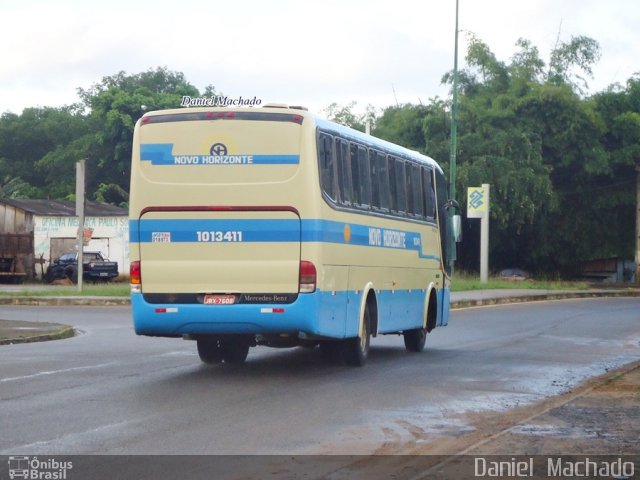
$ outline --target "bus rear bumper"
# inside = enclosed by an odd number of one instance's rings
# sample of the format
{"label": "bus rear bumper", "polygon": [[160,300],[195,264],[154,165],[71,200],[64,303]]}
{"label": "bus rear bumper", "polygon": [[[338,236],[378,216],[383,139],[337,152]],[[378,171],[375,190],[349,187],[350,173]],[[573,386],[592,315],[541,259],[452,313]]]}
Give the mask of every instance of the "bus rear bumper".
{"label": "bus rear bumper", "polygon": [[137,335],[176,337],[190,335],[223,334],[270,334],[303,332],[310,335],[326,335],[332,332],[321,332],[318,311],[320,298],[318,294],[301,294],[292,304],[246,304],[224,305],[180,304],[152,304],[145,301],[142,294],[132,292],[131,299],[134,329]]}

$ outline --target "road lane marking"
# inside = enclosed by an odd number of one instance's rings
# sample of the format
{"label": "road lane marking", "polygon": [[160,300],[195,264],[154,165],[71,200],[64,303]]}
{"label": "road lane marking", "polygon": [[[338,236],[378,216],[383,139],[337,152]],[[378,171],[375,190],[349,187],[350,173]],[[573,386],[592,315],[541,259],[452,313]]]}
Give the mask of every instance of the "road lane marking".
{"label": "road lane marking", "polygon": [[77,367],[73,367],[65,369],[39,372],[34,374],[27,375],[16,377],[9,377],[0,379],[0,383],[39,377],[42,376],[52,375],[56,374],[76,371],[87,370],[97,368],[101,368],[109,366],[118,365],[120,362],[110,362],[101,364],[86,366]]}
{"label": "road lane marking", "polygon": [[[108,363],[70,368],[50,371],[45,371],[23,376],[3,378],[0,378],[0,383],[34,378],[62,373],[77,371],[87,370],[95,368],[102,368],[121,364],[121,362],[108,362]],[[173,356],[175,355],[194,356],[198,354],[194,352],[176,351],[172,351],[154,355],[152,357]]]}

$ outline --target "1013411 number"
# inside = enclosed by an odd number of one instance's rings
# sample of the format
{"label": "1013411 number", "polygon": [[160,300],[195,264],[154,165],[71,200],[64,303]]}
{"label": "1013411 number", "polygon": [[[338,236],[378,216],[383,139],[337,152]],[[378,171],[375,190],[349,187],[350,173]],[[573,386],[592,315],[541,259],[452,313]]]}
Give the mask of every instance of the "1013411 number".
{"label": "1013411 number", "polygon": [[196,231],[197,239],[198,242],[243,242],[243,231]]}

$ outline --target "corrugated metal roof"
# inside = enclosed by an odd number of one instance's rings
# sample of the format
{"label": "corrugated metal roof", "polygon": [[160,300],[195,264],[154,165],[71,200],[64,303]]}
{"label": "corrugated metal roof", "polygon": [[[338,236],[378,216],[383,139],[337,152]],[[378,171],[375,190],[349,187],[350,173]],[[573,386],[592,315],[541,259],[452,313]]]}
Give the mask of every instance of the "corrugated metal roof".
{"label": "corrugated metal roof", "polygon": [[[6,204],[33,214],[41,216],[76,216],[74,201],[60,200],[30,199],[0,199],[0,203]],[[129,214],[127,210],[110,204],[87,201],[85,208],[85,216],[125,216]]]}

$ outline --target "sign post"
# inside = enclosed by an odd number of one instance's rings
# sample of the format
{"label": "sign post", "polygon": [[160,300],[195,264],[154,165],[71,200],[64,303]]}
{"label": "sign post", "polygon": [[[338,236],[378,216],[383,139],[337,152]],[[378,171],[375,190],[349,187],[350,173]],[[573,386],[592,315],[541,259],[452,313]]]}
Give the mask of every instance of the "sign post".
{"label": "sign post", "polygon": [[83,282],[83,251],[85,234],[84,230],[85,214],[85,159],[76,162],[76,215],[78,219],[77,246],[78,251],[77,264],[77,286],[78,292],[82,292]]}
{"label": "sign post", "polygon": [[490,211],[489,207],[490,189],[490,184],[483,184],[479,187],[468,187],[467,192],[467,218],[479,218],[481,222],[480,255],[480,279],[481,283],[487,283],[488,279],[489,251],[489,217]]}

